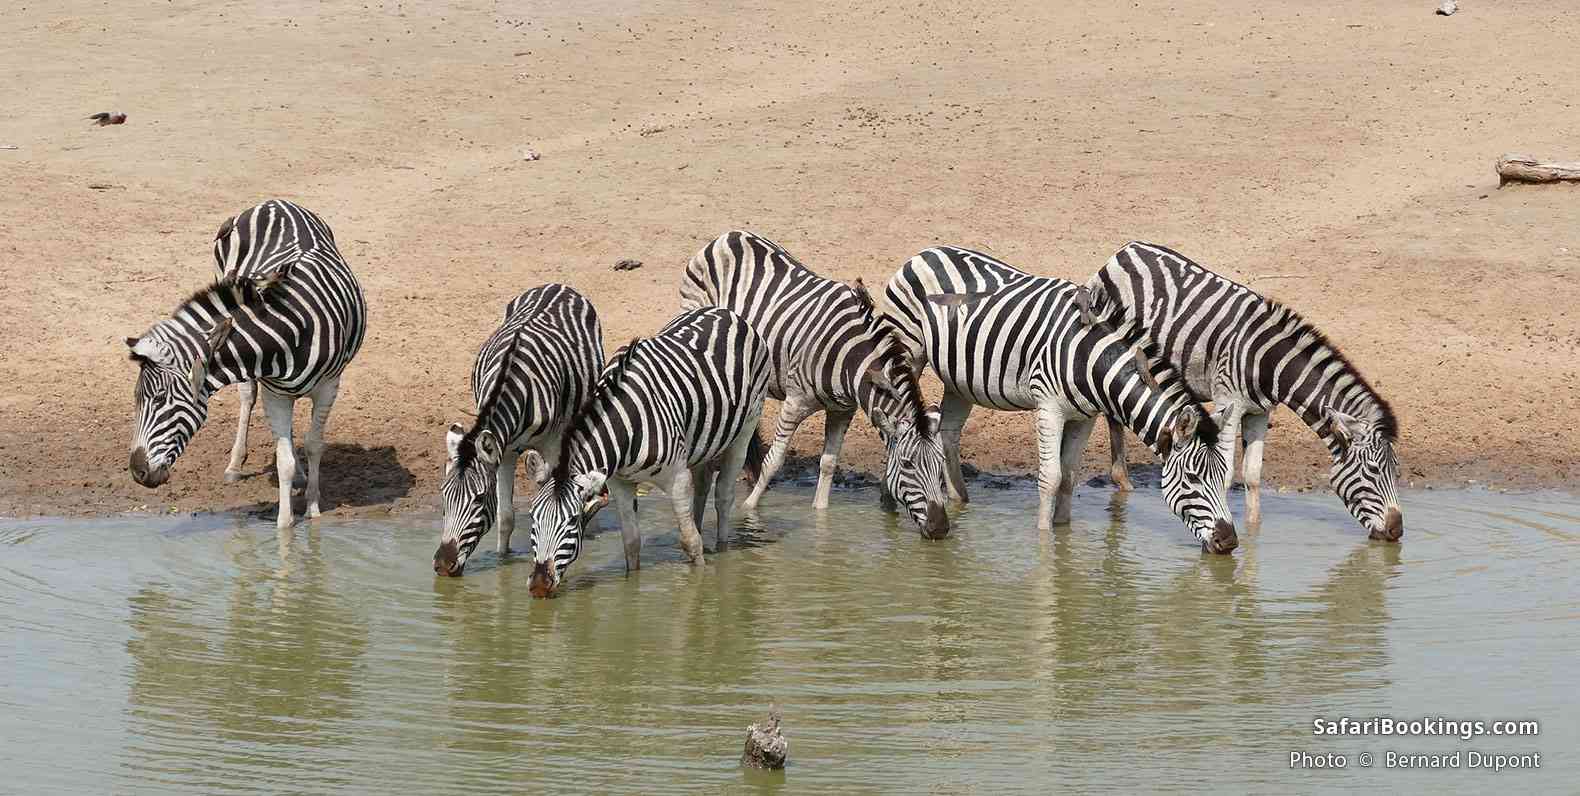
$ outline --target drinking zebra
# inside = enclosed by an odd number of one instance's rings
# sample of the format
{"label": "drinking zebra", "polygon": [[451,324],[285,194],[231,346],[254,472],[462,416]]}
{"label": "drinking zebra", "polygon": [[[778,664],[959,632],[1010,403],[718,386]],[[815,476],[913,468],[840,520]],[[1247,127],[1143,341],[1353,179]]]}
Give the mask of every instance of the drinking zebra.
{"label": "drinking zebra", "polygon": [[312,398],[311,425],[305,440],[308,476],[306,486],[307,516],[320,515],[320,461],[324,448],[323,433],[344,370],[363,342],[367,311],[360,286],[336,247],[332,233],[320,216],[284,200],[269,200],[221,224],[213,248],[221,279],[194,294],[142,336],[126,338],[131,358],[141,366],[135,389],[136,411],[129,468],[135,481],[153,489],[168,480],[171,466],[206,419],[209,397],[228,383],[241,384],[240,422],[226,478],[238,472],[245,458],[247,426],[255,394],[251,382],[261,383],[265,410],[275,438],[280,505],[276,523],[283,528],[292,524],[291,488],[297,470],[292,444],[292,411],[297,397]]}
{"label": "drinking zebra", "polygon": [[911,258],[887,283],[882,317],[897,329],[914,364],[931,363],[945,387],[941,422],[950,492],[961,501],[969,499],[960,466],[959,439],[973,405],[1009,411],[1037,411],[1039,470],[1039,529],[1068,521],[1076,468],[1097,414],[1121,419],[1163,460],[1163,492],[1168,503],[1208,552],[1227,553],[1238,544],[1225,497],[1226,464],[1217,447],[1217,418],[1207,416],[1177,371],[1145,342],[1136,326],[1086,325],[1076,300],[1077,285],[1061,280],[1030,275],[979,252],[948,246],[929,249]]}
{"label": "drinking zebra", "polygon": [[692,561],[701,564],[704,554],[700,528],[710,486],[714,487],[718,525],[716,549],[725,545],[736,482],[744,466],[755,477],[760,457],[755,435],[771,371],[767,346],[742,317],[722,307],[684,311],[652,338],[637,338],[614,354],[563,439],[557,463],[552,467],[537,451],[527,451],[527,466],[539,488],[531,503],[534,564],[528,587],[533,596],[546,597],[560,586],[567,567],[577,558],[589,508],[605,487],[620,516],[627,570],[639,569],[641,540],[633,498],[638,484],[650,483],[669,494],[679,527],[681,546]]}
{"label": "drinking zebra", "polygon": [[[1333,343],[1295,311],[1214,273],[1174,251],[1154,244],[1133,242],[1118,250],[1086,285],[1090,315],[1135,319],[1171,360],[1180,363],[1190,386],[1229,408],[1219,445],[1232,466],[1237,432],[1244,435],[1247,523],[1260,522],[1260,486],[1264,443],[1270,412],[1280,404],[1287,406],[1321,438],[1331,454],[1330,482],[1349,510],[1374,539],[1397,540],[1403,535],[1403,522],[1397,494],[1397,423],[1391,408]],[[1112,466],[1118,480],[1124,477],[1123,435],[1113,433]]]}
{"label": "drinking zebra", "polygon": [[470,429],[453,423],[446,432],[447,466],[441,489],[445,520],[433,567],[440,574],[458,577],[481,539],[496,523],[499,530],[497,549],[501,556],[508,554],[514,526],[514,468],[521,453],[530,448],[557,460],[561,436],[577,408],[585,402],[604,364],[601,324],[592,303],[567,285],[547,284],[523,293],[507,304],[503,323],[485,342],[474,365],[470,382],[478,413]]}
{"label": "drinking zebra", "polygon": [[853,287],[816,275],[775,243],[748,231],[730,231],[721,236],[691,257],[681,289],[681,307],[725,306],[744,317],[768,344],[773,368],[768,395],[783,402],[762,474],[744,504],[749,509],[755,508],[784,460],[790,439],[801,423],[821,410],[828,412],[813,508],[826,509],[842,441],[857,408],[863,411],[878,429],[886,447],[883,490],[903,505],[924,536],[939,539],[950,532],[942,487],[944,452],[936,433],[938,417],[926,411],[920,389],[896,339],[876,319],[872,300],[858,279]]}

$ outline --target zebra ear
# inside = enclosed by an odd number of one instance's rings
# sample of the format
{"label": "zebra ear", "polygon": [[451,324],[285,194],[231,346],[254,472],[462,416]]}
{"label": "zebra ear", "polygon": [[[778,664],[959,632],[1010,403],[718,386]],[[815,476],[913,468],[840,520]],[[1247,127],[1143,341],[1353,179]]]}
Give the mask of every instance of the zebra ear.
{"label": "zebra ear", "polygon": [[1330,405],[1324,409],[1330,430],[1340,443],[1343,448],[1347,449],[1358,435],[1360,423],[1359,419],[1334,409]]}
{"label": "zebra ear", "polygon": [[1188,407],[1178,412],[1171,426],[1171,450],[1187,442],[1194,436],[1201,418],[1199,410],[1193,407]]}
{"label": "zebra ear", "polygon": [[501,450],[499,442],[493,432],[485,429],[477,435],[475,443],[477,454],[480,460],[489,465],[497,465],[500,460]]}
{"label": "zebra ear", "polygon": [[611,501],[606,489],[584,499],[581,517],[581,521],[584,526]]}
{"label": "zebra ear", "polygon": [[550,474],[550,466],[537,449],[528,449],[525,458],[526,470],[535,483],[540,486],[548,481]]}
{"label": "zebra ear", "polygon": [[865,373],[865,377],[878,387],[892,394],[897,394],[897,389],[893,382],[884,371],[881,363],[875,360],[868,368]]}
{"label": "zebra ear", "polygon": [[941,427],[941,412],[938,406],[935,404],[927,406],[924,412],[926,420],[926,436],[931,437],[937,434]]}
{"label": "zebra ear", "polygon": [[202,386],[207,377],[207,370],[205,361],[203,357],[199,356],[194,359],[188,373],[188,383],[194,395],[200,395]]}
{"label": "zebra ear", "polygon": [[450,462],[453,462],[459,458],[460,446],[463,440],[465,434],[465,430],[460,424],[456,423],[451,425],[447,431],[446,438],[447,455]]}
{"label": "zebra ear", "polygon": [[591,471],[576,478],[576,483],[582,492],[584,500],[598,494],[603,491],[607,478],[607,474],[596,471]]}
{"label": "zebra ear", "polygon": [[870,414],[869,418],[880,433],[884,440],[886,442],[893,438],[895,431],[894,421],[885,413],[880,409],[874,408]]}

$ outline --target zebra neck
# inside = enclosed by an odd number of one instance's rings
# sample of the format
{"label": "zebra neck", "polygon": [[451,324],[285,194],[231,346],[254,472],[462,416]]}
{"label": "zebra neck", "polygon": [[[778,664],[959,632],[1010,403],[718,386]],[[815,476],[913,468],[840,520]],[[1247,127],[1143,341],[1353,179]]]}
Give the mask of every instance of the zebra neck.
{"label": "zebra neck", "polygon": [[1250,375],[1257,392],[1271,404],[1282,404],[1288,407],[1319,436],[1336,457],[1343,447],[1328,425],[1325,409],[1329,407],[1357,418],[1390,426],[1394,423],[1391,410],[1341,352],[1306,322],[1285,310],[1274,336],[1261,335],[1256,342],[1263,355],[1255,364],[1256,372]]}
{"label": "zebra neck", "polygon": [[1161,458],[1168,452],[1161,444],[1172,419],[1180,409],[1190,405],[1188,394],[1176,386],[1167,385],[1161,390],[1152,390],[1142,385],[1137,385],[1142,391],[1140,397],[1117,401],[1115,406],[1110,407],[1109,416],[1123,423],[1145,445]]}
{"label": "zebra neck", "polygon": [[[206,372],[205,391],[210,395],[227,385],[269,376],[268,366],[281,359],[272,349],[280,347],[273,334],[264,332],[248,308],[262,303],[262,297],[247,283],[220,282],[194,295],[161,325],[164,339],[180,352],[188,363],[203,357]],[[228,318],[233,327],[214,352],[206,352],[208,334],[216,325]]]}

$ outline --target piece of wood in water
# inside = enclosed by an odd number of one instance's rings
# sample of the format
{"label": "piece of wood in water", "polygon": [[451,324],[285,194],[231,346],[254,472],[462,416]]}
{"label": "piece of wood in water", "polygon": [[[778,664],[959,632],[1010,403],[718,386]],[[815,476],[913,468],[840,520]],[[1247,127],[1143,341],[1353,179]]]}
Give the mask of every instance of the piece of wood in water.
{"label": "piece of wood in water", "polygon": [[775,706],[771,705],[766,722],[749,724],[741,764],[753,768],[775,770],[784,768],[788,750],[788,742],[783,736],[780,729],[781,714]]}

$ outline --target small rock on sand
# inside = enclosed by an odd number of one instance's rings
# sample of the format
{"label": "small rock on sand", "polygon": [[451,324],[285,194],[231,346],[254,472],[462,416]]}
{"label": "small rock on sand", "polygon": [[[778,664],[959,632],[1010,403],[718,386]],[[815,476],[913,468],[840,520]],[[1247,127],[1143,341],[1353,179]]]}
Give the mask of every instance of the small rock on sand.
{"label": "small rock on sand", "polygon": [[775,770],[785,767],[788,749],[788,742],[781,733],[780,728],[781,715],[776,706],[771,705],[767,719],[761,724],[754,723],[749,726],[741,761],[742,765],[753,768]]}
{"label": "small rock on sand", "polygon": [[641,268],[643,264],[641,261],[633,259],[622,259],[613,266],[613,270],[618,271],[629,271]]}
{"label": "small rock on sand", "polygon": [[523,149],[522,156],[522,160],[530,162],[539,160],[541,158],[541,154],[537,151],[531,148]]}
{"label": "small rock on sand", "polygon": [[1435,13],[1438,15],[1449,16],[1455,13],[1458,9],[1456,0],[1444,0],[1437,9]]}

